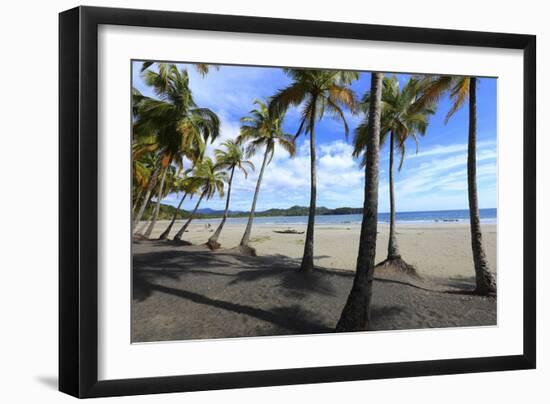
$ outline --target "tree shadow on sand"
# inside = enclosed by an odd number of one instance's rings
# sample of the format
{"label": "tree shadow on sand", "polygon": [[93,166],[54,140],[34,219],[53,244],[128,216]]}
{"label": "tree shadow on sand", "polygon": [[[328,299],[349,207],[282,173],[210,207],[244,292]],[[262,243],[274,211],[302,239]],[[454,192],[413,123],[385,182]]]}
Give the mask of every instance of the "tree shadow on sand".
{"label": "tree shadow on sand", "polygon": [[[327,323],[326,312],[315,305],[311,308],[303,299],[323,301],[326,296],[333,298],[336,292],[325,272],[302,273],[298,271],[300,261],[281,255],[254,257],[238,254],[231,250],[218,250],[214,252],[200,248],[168,249],[159,251],[155,243],[155,248],[133,256],[133,298],[136,303],[143,303],[155,293],[160,293],[178,297],[186,300],[195,305],[203,305],[244,315],[266,323],[258,331],[258,335],[326,333],[333,331],[332,324]],[[239,291],[244,289],[249,289],[250,294],[239,296]],[[269,297],[275,296],[275,302]]]}
{"label": "tree shadow on sand", "polygon": [[162,285],[149,282],[139,274],[134,276],[134,293],[145,295],[149,295],[153,292],[158,292],[182,298],[200,305],[205,305],[249,316],[273,324],[275,327],[274,333],[278,333],[282,332],[287,333],[324,333],[333,331],[330,328],[317,321],[314,313],[308,311],[296,304],[283,307],[273,307],[267,310],[238,303],[231,302],[220,299],[210,297],[191,291],[169,287]]}
{"label": "tree shadow on sand", "polygon": [[[350,271],[317,267],[312,272],[304,273],[299,271],[300,260],[277,254],[256,257],[240,254],[235,249],[211,251],[202,246],[175,247],[161,241],[154,241],[147,245],[142,245],[133,257],[132,285],[134,301],[146,320],[151,312],[157,312],[159,302],[168,302],[164,298],[148,300],[154,294],[162,294],[182,299],[183,306],[176,300],[164,307],[163,318],[172,317],[176,322],[185,313],[200,319],[202,315],[209,316],[209,307],[241,315],[253,322],[249,325],[235,326],[230,330],[218,330],[206,335],[202,325],[194,331],[187,329],[187,334],[197,338],[210,338],[237,334],[241,336],[322,333],[332,332],[353,282],[354,272]],[[383,304],[375,303],[372,307],[372,317],[381,323],[372,329],[389,329],[387,325],[392,319],[407,316],[412,309],[406,302],[415,297],[414,290],[441,293],[445,287],[451,287],[451,283],[445,284],[443,289],[434,290],[431,284],[405,279],[386,279],[387,274],[378,274],[374,279],[382,293],[399,293],[402,298],[394,302],[385,298]],[[452,284],[456,293],[468,293],[464,289],[470,289],[470,279]],[[140,328],[144,340],[158,340],[154,331],[150,331]],[[188,327],[182,323],[180,327]]]}
{"label": "tree shadow on sand", "polygon": [[[280,254],[258,257],[235,254],[232,250],[227,251],[221,250],[214,252],[208,251],[173,250],[169,251],[158,251],[135,255],[133,259],[134,287],[134,298],[140,300],[147,298],[149,294],[139,286],[141,282],[135,278],[146,278],[150,281],[160,278],[180,279],[189,275],[215,276],[232,278],[226,286],[235,286],[241,283],[254,282],[267,278],[278,280],[276,286],[281,288],[282,292],[297,297],[304,297],[310,293],[332,296],[336,294],[333,285],[327,279],[330,270],[317,269],[310,273],[303,273],[296,270],[299,266],[299,261]],[[136,294],[136,285],[138,290]]]}

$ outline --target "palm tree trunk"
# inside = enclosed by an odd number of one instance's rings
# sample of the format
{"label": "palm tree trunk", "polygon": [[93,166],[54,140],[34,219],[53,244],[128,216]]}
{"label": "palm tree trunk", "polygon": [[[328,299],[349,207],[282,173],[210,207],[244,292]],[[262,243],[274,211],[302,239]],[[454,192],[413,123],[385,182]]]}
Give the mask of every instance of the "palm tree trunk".
{"label": "palm tree trunk", "polygon": [[132,215],[136,214],[135,213],[135,211],[139,203],[141,197],[143,193],[143,189],[144,188],[140,187],[139,188],[138,194],[137,194],[132,207]]}
{"label": "palm tree trunk", "polygon": [[[134,234],[143,234],[143,233],[150,223],[152,218],[152,213],[139,229],[134,230]],[[145,205],[145,210],[147,210],[147,208],[150,204],[153,196],[153,194],[151,193]]]}
{"label": "palm tree trunk", "polygon": [[400,255],[396,239],[395,230],[395,214],[396,216],[395,207],[394,182],[394,146],[395,136],[393,131],[391,131],[390,136],[390,145],[389,168],[389,183],[390,205],[390,226],[388,246],[388,254],[387,259],[389,260],[396,259],[400,258]]}
{"label": "palm tree trunk", "polygon": [[251,209],[245,231],[240,243],[240,246],[248,246],[249,241],[254,218],[255,211],[257,200],[259,193],[262,180],[266,164],[268,157],[268,147],[266,147],[262,164],[259,174],[256,186],[252,204]]}
{"label": "palm tree trunk", "polygon": [[369,107],[368,133],[369,133],[366,155],[365,178],[365,195],[363,216],[358,254],[354,282],[341,316],[336,327],[336,331],[355,331],[368,329],[370,322],[370,305],[372,294],[372,284],[375,262],[377,231],[378,196],[379,176],[379,157],[380,111],[382,83],[382,73],[372,73],[371,80],[371,101]]}
{"label": "palm tree trunk", "polygon": [[134,233],[136,232],[136,228],[139,223],[140,222],[146,207],[151,196],[152,192],[156,185],[159,172],[161,168],[161,155],[160,153],[155,164],[155,167],[150,177],[147,187],[146,192],[140,207],[136,216],[135,216],[132,228]]}
{"label": "palm tree trunk", "polygon": [[310,168],[311,172],[310,185],[311,185],[310,192],[310,203],[308,221],[303,256],[300,269],[303,272],[309,272],[313,270],[314,265],[313,261],[314,245],[314,232],[316,203],[316,159],[315,138],[314,127],[315,121],[316,99],[314,99],[312,103],[313,105],[310,120]]}
{"label": "palm tree trunk", "polygon": [[195,207],[191,213],[188,219],[182,227],[177,233],[174,237],[173,240],[177,241],[181,240],[182,236],[188,227],[192,220],[194,215],[196,212],[206,192],[204,191],[203,191]]}
{"label": "palm tree trunk", "polygon": [[219,248],[220,244],[217,241],[225,223],[227,219],[229,210],[231,191],[231,187],[234,174],[235,167],[232,167],[229,181],[225,209],[223,217],[219,225],[213,235],[209,239],[207,243],[210,247],[214,249]]}
{"label": "palm tree trunk", "polygon": [[485,295],[492,293],[496,293],[496,282],[494,276],[490,271],[483,245],[477,193],[476,166],[477,109],[476,100],[476,78],[471,76],[469,86],[469,122],[468,145],[467,175],[468,177],[468,191],[470,218],[471,241],[476,277],[476,292]]}
{"label": "palm tree trunk", "polygon": [[183,197],[181,198],[176,210],[173,215],[170,223],[164,232],[159,236],[159,240],[162,240],[167,239],[170,232],[177,218],[177,216],[181,207],[181,206],[186,198],[187,194],[188,193],[184,193]]}
{"label": "palm tree trunk", "polygon": [[164,189],[165,178],[168,171],[168,165],[164,170],[161,178],[161,182],[159,186],[159,190],[158,192],[157,199],[154,211],[152,215],[151,222],[148,227],[144,234],[145,238],[149,238],[152,232],[157,220],[160,209],[161,201]]}

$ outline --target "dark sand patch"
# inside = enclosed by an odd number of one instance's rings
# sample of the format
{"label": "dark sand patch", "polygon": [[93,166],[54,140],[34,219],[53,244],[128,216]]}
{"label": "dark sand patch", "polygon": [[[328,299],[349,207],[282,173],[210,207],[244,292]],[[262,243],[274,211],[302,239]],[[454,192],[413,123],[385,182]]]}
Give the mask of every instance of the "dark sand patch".
{"label": "dark sand patch", "polygon": [[[204,246],[175,245],[170,242],[142,240],[134,243],[132,321],[132,342],[138,342],[254,336],[303,334],[332,332],[342,310],[353,280],[353,272],[318,268],[312,274],[298,273],[299,261],[280,255],[254,257],[240,254],[238,249],[211,251]],[[374,288],[372,315],[372,330],[416,329],[421,328],[496,325],[496,299],[474,296],[466,293],[474,287],[471,279],[450,280],[446,283],[430,279],[413,279],[390,274],[376,274]]]}

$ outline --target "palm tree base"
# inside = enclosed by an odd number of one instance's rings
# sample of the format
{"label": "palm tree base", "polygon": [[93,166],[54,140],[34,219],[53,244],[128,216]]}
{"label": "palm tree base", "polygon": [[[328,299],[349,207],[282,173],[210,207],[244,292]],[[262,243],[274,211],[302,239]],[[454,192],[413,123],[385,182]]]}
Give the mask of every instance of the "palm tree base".
{"label": "palm tree base", "polygon": [[163,232],[158,238],[158,240],[167,240],[168,238],[168,232]]}
{"label": "palm tree base", "polygon": [[496,289],[488,288],[482,287],[484,288],[477,288],[477,286],[475,290],[474,288],[473,294],[476,295],[481,296],[496,297]]}
{"label": "palm tree base", "polygon": [[247,244],[243,245],[239,245],[239,251],[244,255],[255,257],[257,256],[256,249],[252,247],[251,247]]}
{"label": "palm tree base", "polygon": [[302,262],[302,263],[300,266],[300,267],[299,271],[304,273],[308,273],[313,272],[314,268],[314,265],[309,263],[306,263]]}
{"label": "palm tree base", "polygon": [[415,267],[409,264],[400,257],[402,256],[395,256],[393,257],[388,257],[388,258],[375,266],[375,271],[391,271],[406,274],[413,277],[420,278]]}
{"label": "palm tree base", "polygon": [[222,245],[218,242],[213,240],[209,240],[204,244],[211,250],[215,250],[220,248],[221,246]]}
{"label": "palm tree base", "polygon": [[496,281],[492,273],[488,273],[476,287],[474,291],[474,294],[482,296],[496,296],[497,292]]}
{"label": "palm tree base", "polygon": [[[178,235],[176,234],[173,238],[172,240],[175,241],[182,241],[182,235]],[[185,230],[184,233],[189,231],[187,230]]]}

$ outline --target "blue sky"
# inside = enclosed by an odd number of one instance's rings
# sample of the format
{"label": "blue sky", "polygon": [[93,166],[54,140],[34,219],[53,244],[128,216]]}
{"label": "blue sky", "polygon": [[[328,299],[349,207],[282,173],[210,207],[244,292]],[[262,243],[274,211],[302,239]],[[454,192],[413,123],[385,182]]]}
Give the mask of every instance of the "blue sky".
{"label": "blue sky", "polygon": [[[395,174],[397,211],[419,211],[457,209],[467,209],[466,152],[468,121],[467,106],[461,108],[445,126],[444,118],[451,105],[448,99],[443,99],[430,122],[426,135],[420,139],[418,154],[413,140],[407,144],[407,154],[401,171]],[[226,139],[234,138],[239,134],[240,119],[251,111],[255,99],[265,99],[290,83],[289,78],[278,68],[234,66],[220,66],[219,70],[213,70],[205,77],[200,76],[191,65],[179,64],[180,68],[186,68],[190,76],[190,85],[197,105],[211,109],[219,115],[222,125],[220,138],[207,147],[209,156]],[[342,123],[327,116],[316,125],[318,169],[318,205],[333,208],[346,206],[359,207],[363,204],[364,169],[351,156],[352,130],[364,118],[345,113],[350,127],[350,139],[346,140]],[[278,149],[272,162],[266,169],[258,202],[257,211],[272,208],[285,208],[295,205],[307,206],[309,202],[309,145],[307,136],[301,135],[297,141],[297,156],[292,160],[283,150]],[[496,208],[497,142],[496,113],[497,79],[484,78],[479,80],[477,99],[478,111],[478,138],[477,159],[479,204],[481,208]],[[251,173],[246,179],[242,174],[235,175],[230,210],[249,210],[258,173]],[[388,170],[388,144],[381,147],[379,202],[379,212],[389,211]],[[299,108],[291,108],[286,115],[284,128],[287,133],[294,134],[299,124]],[[143,82],[139,73],[141,62],[134,62],[132,84],[145,95],[153,96],[152,92]],[[352,84],[352,88],[360,98],[370,87],[370,73],[362,73],[359,80]],[[225,200],[215,197],[201,205],[202,208],[223,209]],[[162,202],[177,205],[179,196],[171,193]],[[261,163],[261,153],[251,159],[259,169]],[[195,202],[187,200],[184,204],[185,209],[191,209]],[[404,83],[409,76],[398,74],[399,83]]]}

